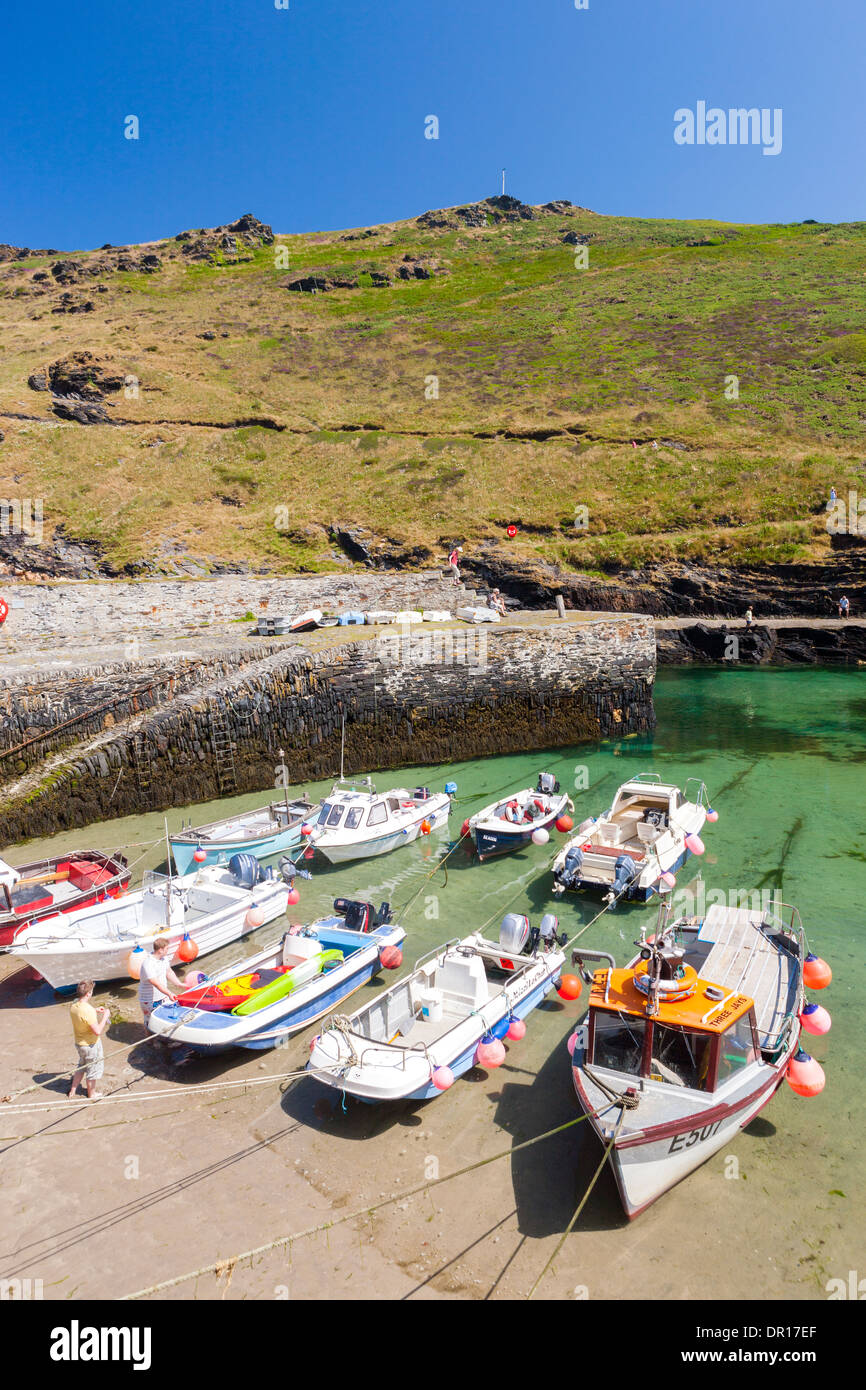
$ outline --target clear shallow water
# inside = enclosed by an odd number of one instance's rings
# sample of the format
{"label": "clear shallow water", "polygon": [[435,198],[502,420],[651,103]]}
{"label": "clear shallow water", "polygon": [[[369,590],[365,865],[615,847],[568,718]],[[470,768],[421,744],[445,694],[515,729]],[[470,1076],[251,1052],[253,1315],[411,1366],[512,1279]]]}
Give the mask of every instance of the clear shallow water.
{"label": "clear shallow water", "polygon": [[[505,789],[533,785],[538,770],[552,770],[574,797],[576,821],[605,809],[617,785],[638,771],[654,771],[681,785],[690,775],[704,779],[720,820],[705,830],[706,855],[689,861],[678,874],[677,907],[690,910],[701,891],[778,896],[799,908],[811,947],[833,965],[834,983],[819,996],[834,1017],[831,1034],[808,1044],[828,1072],[825,1093],[814,1101],[798,1100],[784,1087],[734,1149],[749,1166],[750,1273],[743,1271],[742,1295],[774,1297],[765,1267],[774,1263],[782,1234],[791,1247],[783,1288],[798,1297],[824,1297],[824,1281],[862,1265],[863,1137],[860,1027],[866,972],[864,913],[866,887],[866,672],[809,670],[662,670],[656,689],[657,728],[654,734],[570,749],[375,774],[377,787],[423,784],[439,789],[451,777],[459,786],[450,834],[457,837],[463,818]],[[423,840],[379,859],[317,870],[313,881],[300,883],[301,901],[291,917],[308,921],[328,911],[335,896],[389,899],[407,932],[406,967],[435,944],[486,925],[493,934],[505,910],[525,911],[534,922],[553,907],[570,937],[600,910],[598,900],[570,895],[553,904],[547,867],[554,844],[478,865],[460,848],[448,859],[447,872],[435,865],[450,843],[446,835]],[[8,850],[12,863],[84,842],[109,848],[157,839],[163,832],[163,814],[152,812]],[[607,914],[584,935],[583,941],[625,958],[644,920],[655,919],[652,906],[625,906]],[[532,1039],[522,1055],[537,1066],[561,1046],[582,1006],[541,1010],[529,1020]],[[263,803],[266,796],[258,793],[167,813],[170,829],[192,812],[194,823]],[[684,1184],[700,1211],[713,1192],[708,1165]],[[248,953],[248,945],[234,944],[203,962],[207,970]],[[164,861],[164,843],[128,853],[144,855],[134,874]],[[665,1210],[662,1202],[637,1223],[645,1233]],[[306,785],[314,796],[327,791],[331,781]],[[256,935],[262,943],[277,936],[274,924]],[[355,1008],[368,996],[364,990],[351,1001]]]}

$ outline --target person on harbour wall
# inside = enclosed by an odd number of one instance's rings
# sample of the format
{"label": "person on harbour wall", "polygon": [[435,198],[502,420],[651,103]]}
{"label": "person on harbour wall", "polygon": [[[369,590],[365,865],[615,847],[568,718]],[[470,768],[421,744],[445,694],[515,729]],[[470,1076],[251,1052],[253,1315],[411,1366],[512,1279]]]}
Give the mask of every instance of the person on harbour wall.
{"label": "person on harbour wall", "polygon": [[464,549],[460,546],[455,546],[449,556],[448,563],[451,568],[455,585],[459,586],[461,582],[459,568],[460,557]]}
{"label": "person on harbour wall", "polygon": [[754,621],[752,608],[750,607],[746,609],[745,618],[745,625],[747,630],[751,629]]}
{"label": "person on harbour wall", "polygon": [[167,936],[155,938],[152,955],[145,954],[141,969],[138,996],[144,1022],[146,1026],[155,1002],[155,990],[171,1002],[175,1001],[177,995],[172,992],[172,985],[178,993],[183,991],[183,984],[174,973],[169,963],[168,954],[170,942]]}
{"label": "person on harbour wall", "polygon": [[838,609],[839,617],[843,619],[848,619],[850,608],[850,603],[848,597],[844,595],[840,597],[838,604]]}
{"label": "person on harbour wall", "polygon": [[505,616],[506,610],[504,598],[502,597],[499,588],[494,588],[489,596],[487,606],[502,616]]}
{"label": "person on harbour wall", "polygon": [[109,1011],[106,1007],[94,1008],[91,1002],[95,981],[89,980],[78,983],[76,1001],[69,1007],[79,1064],[72,1077],[68,1094],[69,1100],[74,1098],[83,1079],[88,1100],[96,1101],[102,1098],[102,1093],[95,1090],[96,1082],[102,1077],[104,1070],[104,1057],[102,1037],[110,1021]]}

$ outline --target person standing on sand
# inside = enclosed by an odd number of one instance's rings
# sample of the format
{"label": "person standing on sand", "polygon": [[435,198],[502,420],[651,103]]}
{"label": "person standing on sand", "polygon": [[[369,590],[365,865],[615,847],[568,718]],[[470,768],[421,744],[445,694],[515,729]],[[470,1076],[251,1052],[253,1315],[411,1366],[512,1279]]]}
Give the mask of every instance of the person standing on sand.
{"label": "person standing on sand", "polygon": [[746,611],[745,618],[745,625],[747,630],[750,630],[753,624],[753,612],[750,606]]}
{"label": "person standing on sand", "polygon": [[838,609],[839,617],[843,619],[847,619],[849,615],[850,604],[847,596],[843,595],[838,602]]}
{"label": "person standing on sand", "polygon": [[94,981],[90,980],[78,983],[76,1001],[72,1004],[70,1011],[79,1065],[72,1077],[68,1094],[68,1099],[74,1099],[83,1078],[85,1083],[87,1099],[96,1101],[102,1098],[102,1093],[95,1090],[95,1084],[102,1077],[104,1070],[104,1057],[102,1037],[110,1021],[110,1014],[106,1007],[95,1009],[90,1001],[94,988]]}
{"label": "person standing on sand", "polygon": [[453,574],[455,586],[460,586],[459,559],[463,552],[462,546],[456,546],[452,551],[449,556],[448,562]]}
{"label": "person standing on sand", "polygon": [[153,955],[145,954],[141,969],[138,996],[144,1022],[146,1027],[155,1002],[155,990],[173,1003],[177,996],[171,991],[170,984],[179,992],[183,991],[184,986],[171,969],[168,957],[169,939],[166,935],[154,939]]}

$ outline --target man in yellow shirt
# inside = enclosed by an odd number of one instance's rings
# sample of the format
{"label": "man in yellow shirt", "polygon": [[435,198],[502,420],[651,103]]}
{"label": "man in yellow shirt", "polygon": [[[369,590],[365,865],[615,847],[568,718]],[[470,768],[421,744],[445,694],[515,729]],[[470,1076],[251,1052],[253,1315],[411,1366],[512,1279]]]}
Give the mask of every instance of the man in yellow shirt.
{"label": "man in yellow shirt", "polygon": [[102,1036],[109,1024],[110,1016],[107,1007],[95,1009],[90,1001],[94,988],[94,981],[82,981],[77,987],[77,997],[70,1009],[79,1065],[72,1077],[68,1098],[73,1099],[76,1095],[80,1082],[85,1079],[87,1099],[100,1100],[103,1094],[95,1090],[95,1084],[104,1073],[104,1058]]}

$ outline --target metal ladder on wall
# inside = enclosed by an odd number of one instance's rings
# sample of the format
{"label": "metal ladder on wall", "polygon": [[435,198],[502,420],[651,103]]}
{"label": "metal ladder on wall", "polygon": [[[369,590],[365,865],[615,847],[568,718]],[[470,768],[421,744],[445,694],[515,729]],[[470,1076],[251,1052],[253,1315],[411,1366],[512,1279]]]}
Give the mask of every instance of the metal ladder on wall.
{"label": "metal ladder on wall", "polygon": [[237,791],[236,775],[233,744],[223,710],[212,704],[209,709],[211,740],[215,763],[220,796],[228,795]]}
{"label": "metal ladder on wall", "polygon": [[142,809],[150,805],[152,793],[151,774],[150,764],[145,751],[145,741],[141,734],[135,733],[131,740],[132,765],[134,770],[139,799]]}

